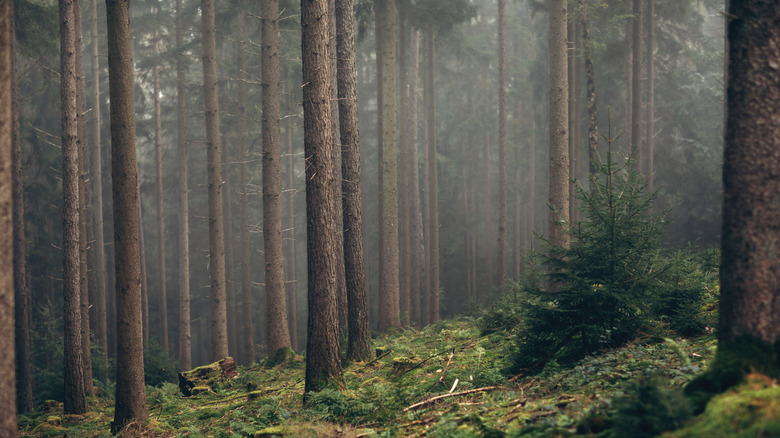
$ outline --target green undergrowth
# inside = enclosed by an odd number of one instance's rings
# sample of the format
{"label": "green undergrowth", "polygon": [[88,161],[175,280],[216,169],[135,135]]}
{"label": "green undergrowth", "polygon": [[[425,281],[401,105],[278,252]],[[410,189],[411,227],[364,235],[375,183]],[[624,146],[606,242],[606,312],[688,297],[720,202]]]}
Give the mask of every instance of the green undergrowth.
{"label": "green undergrowth", "polygon": [[[317,392],[303,407],[304,357],[290,354],[277,367],[262,363],[249,367],[239,367],[239,376],[193,397],[182,397],[177,386],[169,383],[147,388],[149,421],[135,426],[123,436],[172,437],[371,436],[489,437],[516,436],[653,436],[664,431],[678,430],[674,436],[755,436],[736,431],[774,431],[778,428],[779,390],[771,379],[751,379],[737,389],[715,397],[701,416],[692,418],[681,388],[707,368],[714,357],[715,335],[686,339],[673,334],[646,336],[615,350],[589,356],[566,367],[550,360],[538,374],[521,377],[501,374],[507,368],[512,332],[498,331],[483,335],[475,319],[466,317],[437,323],[422,330],[398,330],[374,340],[379,358],[370,362],[345,365],[345,389]],[[48,436],[107,437],[114,410],[110,394],[90,397],[90,412],[82,416],[65,416],[59,403],[51,402],[34,414],[20,417],[21,436]]]}

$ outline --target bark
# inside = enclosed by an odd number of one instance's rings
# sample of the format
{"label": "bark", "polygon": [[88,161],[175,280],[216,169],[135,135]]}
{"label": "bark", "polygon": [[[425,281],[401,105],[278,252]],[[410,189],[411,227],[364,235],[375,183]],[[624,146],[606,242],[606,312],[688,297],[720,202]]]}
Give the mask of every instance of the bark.
{"label": "bark", "polygon": [[334,218],[333,149],[329,96],[329,81],[328,22],[322,18],[327,16],[327,0],[301,0],[303,105],[304,115],[304,144],[306,164],[307,251],[308,271],[308,327],[305,384],[305,393],[320,390],[331,384],[341,385],[343,380],[339,354],[338,323],[336,305],[336,259],[334,249],[336,242],[336,230]]}
{"label": "bark", "polygon": [[643,13],[642,0],[633,0],[633,16],[632,51],[632,88],[631,133],[631,153],[634,159],[634,168],[641,172],[643,160],[642,151],[642,61]]}
{"label": "bark", "polygon": [[582,31],[582,41],[584,60],[584,65],[586,80],[586,103],[588,115],[588,143],[589,173],[590,189],[592,194],[596,194],[597,186],[594,179],[598,177],[598,168],[597,164],[599,159],[598,150],[599,139],[598,134],[598,115],[596,101],[596,93],[592,43],[590,38],[588,18],[584,0],[579,0],[580,16]]}
{"label": "bark", "polygon": [[176,63],[177,89],[177,144],[178,178],[177,196],[179,205],[178,220],[178,273],[179,287],[178,291],[179,317],[179,346],[178,357],[180,370],[188,370],[192,368],[190,304],[189,234],[188,166],[188,153],[186,131],[186,99],[185,76],[186,72],[185,57],[182,51],[183,44],[182,0],[176,0]]}
{"label": "bark", "polygon": [[292,348],[298,350],[297,288],[296,240],[295,213],[294,203],[296,191],[294,187],[295,167],[295,157],[292,132],[293,128],[292,117],[287,117],[287,132],[288,164],[288,190],[289,194],[287,206],[288,210],[289,231],[288,246],[289,251],[287,259],[288,265],[286,272],[288,276],[288,281],[291,286],[287,288],[288,308],[288,322]]}
{"label": "bark", "polygon": [[435,94],[434,71],[434,32],[433,25],[428,25],[425,30],[424,40],[425,66],[424,102],[426,115],[427,143],[427,152],[428,156],[427,163],[428,189],[428,217],[429,243],[427,255],[427,271],[429,286],[427,294],[428,300],[427,310],[428,314],[427,320],[430,324],[439,320],[439,268],[438,205],[437,159],[436,146]]}
{"label": "bark", "polygon": [[[164,186],[163,175],[162,140],[162,121],[160,95],[159,65],[155,65],[153,69],[153,100],[155,125],[154,134],[156,174],[156,187],[158,262],[158,288],[160,327],[160,345],[165,352],[169,352],[168,331],[167,292],[166,288],[165,233],[164,206],[163,190]],[[159,42],[155,42],[155,54],[159,55]],[[157,37],[157,31],[154,36]]]}
{"label": "bark", "polygon": [[92,185],[92,197],[94,241],[94,267],[95,275],[93,312],[90,316],[90,320],[93,324],[95,339],[102,350],[103,362],[107,364],[108,356],[107,325],[107,295],[105,241],[103,226],[102,146],[101,131],[101,110],[99,60],[97,0],[92,0],[90,5],[91,15],[91,65],[92,87],[92,117],[91,121],[92,141],[91,175]]}
{"label": "bark", "polygon": [[238,84],[238,113],[239,131],[238,142],[240,158],[239,179],[240,213],[240,252],[239,265],[241,269],[241,287],[243,340],[241,353],[243,365],[253,364],[255,359],[254,340],[253,308],[251,275],[251,254],[249,232],[249,185],[247,165],[249,158],[247,143],[246,92],[246,68],[245,53],[246,35],[245,13],[247,5],[247,0],[241,0],[241,9],[238,15],[238,32],[237,59],[239,79]]}
{"label": "bark", "polygon": [[[14,302],[14,273],[9,268],[13,266],[15,245],[13,233],[13,203],[11,190],[1,190],[0,196],[0,261],[4,267],[0,276],[0,351],[4,352],[0,357],[0,366],[4,371],[0,376],[0,410],[0,436],[7,437],[17,436],[17,399],[16,388],[14,334]],[[13,58],[14,42],[13,6],[12,1],[2,1],[0,5],[0,186],[7,188],[12,186],[12,151],[15,135],[14,78]]]}
{"label": "bark", "polygon": [[279,47],[278,0],[263,0],[262,40],[263,112],[262,122],[263,150],[263,229],[265,258],[266,312],[268,355],[273,358],[279,350],[291,346],[287,316],[285,291],[284,260],[282,234],[281,173],[279,62]]}
{"label": "bark", "polygon": [[568,110],[568,83],[566,34],[567,36],[567,4],[565,0],[549,0],[549,17],[550,107],[550,121],[549,134],[550,138],[549,165],[549,195],[548,232],[550,241],[554,246],[569,247],[569,236],[564,232],[563,223],[570,220],[569,201]]}
{"label": "bark", "polygon": [[225,283],[226,289],[226,310],[228,333],[228,349],[229,355],[235,355],[237,350],[237,338],[236,316],[235,269],[234,252],[232,200],[231,165],[229,158],[231,155],[228,150],[228,143],[222,150],[222,162],[224,163],[223,174],[223,201],[222,206],[223,210],[224,226],[225,255],[226,275]]}
{"label": "bark", "polygon": [[135,152],[135,131],[133,97],[133,71],[129,19],[129,0],[107,0],[107,16],[109,67],[109,83],[112,159],[112,170],[117,326],[116,404],[112,431],[120,430],[127,422],[146,419],[147,415],[144,386],[143,352],[141,315],[139,233],[137,218],[137,166]]}
{"label": "bark", "polygon": [[397,16],[394,0],[376,0],[375,7],[381,18],[381,31],[377,51],[381,52],[381,92],[382,96],[381,111],[381,138],[379,171],[380,211],[380,301],[378,328],[381,332],[390,327],[400,327],[398,229],[397,145],[396,90],[396,54]]}
{"label": "bark", "polygon": [[648,190],[651,194],[654,190],[654,105],[655,59],[654,49],[655,43],[655,0],[648,0],[647,8],[647,94],[646,117],[646,134],[644,147],[645,151],[645,174],[647,178]]}
{"label": "bark", "polygon": [[[15,54],[15,21],[13,17],[13,5],[10,1],[9,18],[4,15],[7,11],[0,11],[0,19],[8,19],[8,22],[2,21],[2,34],[3,41],[0,45],[1,48],[8,48],[9,52],[1,52],[4,60],[7,55],[10,62],[0,64],[9,66],[9,75],[11,95],[3,94],[0,101],[11,103],[7,114],[11,117],[10,122],[0,122],[0,126],[10,126],[10,132],[1,134],[3,138],[11,138],[11,165],[13,248],[13,295],[15,306],[13,311],[15,332],[16,398],[16,407],[19,413],[28,413],[33,411],[33,379],[32,368],[30,291],[27,284],[26,256],[23,191],[24,187],[21,150],[21,140],[19,135],[18,94],[16,78],[17,61]],[[0,173],[4,169],[3,165],[4,155],[0,160]],[[3,203],[7,201],[3,198],[0,202],[0,211],[5,208]],[[3,346],[1,351],[12,351],[10,346]],[[0,86],[6,87],[5,78],[0,79]],[[0,404],[4,410],[9,408],[3,400]],[[3,340],[11,337],[3,335]],[[10,311],[11,307],[2,306]],[[5,151],[5,144],[0,151]],[[7,186],[5,181],[0,185]],[[3,93],[8,92],[3,87]],[[5,430],[0,425],[0,431]],[[8,238],[4,234],[2,239]]]}
{"label": "bark", "polygon": [[506,165],[507,153],[506,98],[506,48],[505,25],[505,12],[506,0],[498,0],[498,90],[499,112],[498,118],[499,164],[499,202],[496,270],[495,285],[499,286],[504,283],[506,276],[505,262],[506,246],[507,206],[507,169]]}
{"label": "bark", "polygon": [[345,275],[347,290],[348,320],[348,336],[347,359],[358,361],[369,361],[373,356],[368,318],[368,302],[364,263],[360,182],[360,147],[358,131],[357,88],[353,0],[336,0],[335,9],[338,62],[337,67],[339,114],[342,155],[341,166],[342,180],[343,236]]}
{"label": "bark", "polygon": [[568,21],[567,28],[567,49],[568,54],[567,58],[568,78],[568,127],[569,137],[568,141],[569,147],[569,205],[570,219],[571,223],[576,223],[577,219],[575,188],[574,178],[577,178],[577,143],[576,134],[577,116],[576,118],[577,96],[576,59],[576,21],[572,19]]}
{"label": "bark", "polygon": [[78,181],[79,189],[78,193],[79,215],[79,277],[81,329],[82,354],[85,391],[88,395],[94,392],[92,377],[92,365],[90,344],[89,297],[89,276],[88,251],[89,241],[87,230],[89,211],[87,205],[88,163],[86,157],[88,146],[86,129],[83,76],[82,67],[82,51],[81,14],[79,0],[74,0],[74,15],[76,48],[75,53],[76,87],[78,153]]}
{"label": "bark", "polygon": [[410,263],[411,268],[409,281],[410,285],[410,311],[411,315],[410,322],[422,327],[421,310],[421,303],[423,272],[423,261],[424,256],[422,218],[419,181],[418,158],[418,91],[419,57],[420,35],[419,30],[412,30],[410,43],[411,59],[408,75],[409,83],[407,88],[408,96],[408,108],[406,126],[408,132],[409,150],[408,159],[410,203],[409,207],[410,223]]}
{"label": "bark", "polygon": [[78,75],[76,69],[76,26],[75,11],[76,3],[72,0],[59,0],[60,20],[61,60],[61,111],[62,135],[61,139],[62,157],[63,225],[63,292],[65,375],[64,412],[68,414],[84,414],[87,408],[84,381],[83,353],[81,335],[80,285],[79,228],[79,179],[78,158],[79,154],[77,88]]}
{"label": "bark", "polygon": [[[149,299],[148,290],[147,264],[146,260],[143,218],[143,211],[142,204],[140,200],[140,176],[136,178],[137,184],[136,192],[137,202],[137,209],[139,236],[139,253],[141,281],[141,306],[144,347],[148,346],[150,335]],[[136,172],[139,176],[141,174],[136,165]]]}
{"label": "bark", "polygon": [[745,335],[775,345],[780,337],[780,314],[776,310],[780,288],[780,262],[777,245],[780,238],[777,226],[780,221],[780,119],[777,115],[780,104],[780,31],[775,22],[780,13],[780,4],[771,0],[732,0],[728,7],[728,58],[725,145],[723,167],[724,192],[719,337],[720,345],[737,342]]}
{"label": "bark", "polygon": [[407,91],[408,81],[408,54],[409,48],[408,39],[410,32],[407,13],[408,3],[401,0],[399,11],[398,76],[398,82],[399,110],[398,115],[401,126],[399,135],[398,179],[399,201],[399,236],[400,240],[399,251],[399,303],[402,326],[411,326],[411,319],[410,308],[411,304],[410,285],[410,275],[411,267],[410,258],[411,246],[409,205],[410,201],[409,185],[410,159],[409,131],[404,125],[408,119]]}
{"label": "bark", "polygon": [[218,82],[216,53],[214,0],[201,0],[203,57],[205,114],[207,138],[208,203],[209,217],[209,250],[211,317],[211,360],[219,360],[228,356],[226,293],[225,249],[222,201],[223,196],[220,130],[217,83]]}

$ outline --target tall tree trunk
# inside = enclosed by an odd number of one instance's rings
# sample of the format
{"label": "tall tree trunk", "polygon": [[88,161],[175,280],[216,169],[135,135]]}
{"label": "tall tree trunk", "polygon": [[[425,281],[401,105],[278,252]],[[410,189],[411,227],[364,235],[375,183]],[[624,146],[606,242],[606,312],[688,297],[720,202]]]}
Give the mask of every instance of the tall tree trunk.
{"label": "tall tree trunk", "polygon": [[[164,189],[163,174],[162,141],[162,117],[161,112],[159,66],[155,65],[153,69],[153,86],[154,94],[153,98],[155,126],[154,135],[156,174],[156,188],[158,249],[158,290],[160,325],[160,345],[165,352],[169,352],[168,331],[167,292],[166,288],[165,237],[164,202],[163,193]],[[157,40],[154,45],[155,55],[159,57],[159,43]],[[154,36],[157,37],[157,31]]]}
{"label": "tall tree trunk", "polygon": [[[4,268],[0,277],[0,351],[4,352],[0,358],[0,365],[5,371],[0,378],[0,387],[4,388],[0,393],[0,436],[9,437],[17,436],[17,402],[22,413],[21,399],[17,399],[17,378],[15,372],[16,352],[19,348],[14,346],[14,331],[18,332],[19,324],[15,325],[15,296],[14,287],[16,270],[11,271],[15,265],[14,254],[17,245],[14,239],[14,216],[15,192],[6,189],[0,192],[0,231],[0,260]],[[14,66],[14,45],[13,1],[2,1],[0,5],[0,186],[7,188],[12,186],[14,178],[11,174],[16,171],[16,166],[12,169],[13,143],[19,139],[14,135],[15,127]],[[24,288],[15,294],[24,296]],[[26,392],[24,388],[19,389]]]}
{"label": "tall tree trunk", "polygon": [[598,133],[598,115],[596,101],[596,95],[595,78],[593,62],[593,49],[589,31],[587,12],[584,0],[579,0],[580,16],[582,31],[582,41],[584,60],[584,67],[586,79],[586,103],[588,115],[588,142],[589,174],[590,190],[592,194],[596,194],[597,186],[595,179],[598,175],[598,168],[597,163],[599,158],[598,149],[599,140]]}
{"label": "tall tree trunk", "polygon": [[94,310],[90,317],[90,321],[93,322],[95,339],[102,349],[103,362],[107,364],[108,358],[107,323],[107,299],[105,240],[103,226],[102,146],[101,129],[101,100],[100,95],[99,52],[97,0],[92,0],[90,7],[92,19],[91,24],[91,65],[92,87],[92,150],[91,167],[93,219],[95,240],[94,244],[94,265],[95,275],[94,294],[95,300],[92,306]]}
{"label": "tall tree trunk", "polygon": [[178,220],[178,273],[179,287],[178,291],[179,315],[179,346],[178,357],[180,370],[188,370],[192,368],[191,333],[190,302],[189,236],[188,166],[188,161],[186,115],[186,99],[185,76],[186,72],[185,57],[182,51],[184,45],[182,15],[182,0],[176,0],[176,67],[177,89],[177,144],[178,178],[177,196],[179,205]]}
{"label": "tall tree trunk", "polygon": [[[21,141],[19,134],[18,95],[16,76],[17,61],[15,54],[15,24],[12,1],[10,5],[10,17],[5,16],[6,10],[0,11],[0,19],[8,18],[8,22],[3,21],[2,25],[0,37],[4,39],[0,47],[10,49],[10,62],[0,62],[4,66],[10,66],[10,95],[3,94],[0,101],[10,103],[10,116],[12,203],[13,256],[13,285],[15,337],[16,393],[16,406],[19,414],[29,413],[34,409],[33,400],[33,390],[31,324],[30,292],[27,283],[24,207],[24,185],[22,164]],[[0,81],[0,86],[6,87],[5,76]],[[4,168],[4,158],[0,158],[0,170]],[[5,402],[0,402],[4,410],[9,408]],[[10,347],[3,346],[2,351],[11,351]],[[9,138],[7,133],[3,133],[2,138]],[[3,60],[9,54],[2,52]],[[5,429],[0,426],[0,436]],[[10,311],[11,306],[2,306]],[[5,152],[5,144],[0,150]],[[11,337],[3,335],[3,340]],[[3,122],[1,126],[10,126]],[[8,229],[7,224],[3,229]],[[4,181],[1,185],[6,186]]]}
{"label": "tall tree trunk", "polygon": [[428,186],[429,190],[428,215],[428,221],[430,244],[428,248],[427,273],[429,279],[428,302],[428,322],[432,323],[439,320],[439,262],[438,211],[438,192],[437,169],[435,104],[434,61],[434,32],[433,25],[428,25],[425,30],[424,40],[425,60],[425,67],[424,102],[426,115],[427,143],[428,156],[427,165]]}
{"label": "tall tree trunk", "polygon": [[287,206],[288,210],[289,231],[288,246],[287,269],[288,281],[291,286],[287,288],[288,310],[288,323],[291,340],[291,346],[297,350],[299,345],[298,336],[297,297],[298,284],[297,280],[296,245],[295,208],[294,209],[295,199],[295,156],[293,144],[293,128],[292,117],[287,116],[287,132],[288,166],[288,190],[289,194]]}
{"label": "tall tree trunk", "polygon": [[247,165],[249,160],[249,153],[247,143],[246,92],[246,63],[245,59],[246,31],[245,17],[247,5],[247,0],[241,0],[237,19],[238,24],[237,64],[239,77],[238,86],[238,111],[239,133],[238,142],[240,158],[239,181],[240,209],[240,256],[239,263],[241,270],[241,286],[243,341],[241,354],[242,358],[241,362],[245,365],[249,365],[255,362],[252,289],[251,276],[251,255],[249,231],[249,185]]}
{"label": "tall tree trunk", "polygon": [[633,16],[632,51],[632,88],[631,133],[631,152],[633,156],[635,169],[641,172],[643,159],[642,154],[642,63],[643,12],[643,0],[633,0]]}
{"label": "tall tree trunk", "polygon": [[307,249],[308,271],[308,327],[305,384],[305,393],[320,390],[332,384],[342,385],[342,370],[339,358],[339,349],[336,288],[336,258],[334,248],[336,244],[336,228],[334,219],[333,148],[333,144],[330,115],[329,82],[328,22],[322,18],[327,16],[327,0],[301,0],[303,105],[304,115],[304,143],[306,164]]}
{"label": "tall tree trunk", "polygon": [[506,277],[505,261],[506,247],[507,205],[507,167],[506,163],[507,155],[506,98],[506,47],[505,24],[505,12],[506,0],[498,0],[498,84],[499,118],[498,122],[499,158],[499,207],[498,228],[496,270],[495,284],[498,286],[502,285]]}
{"label": "tall tree trunk", "polygon": [[399,304],[402,325],[407,326],[411,325],[410,303],[411,299],[410,290],[410,273],[411,269],[410,258],[411,245],[409,205],[410,201],[409,186],[409,156],[410,150],[408,129],[404,126],[408,119],[407,93],[408,79],[408,37],[410,33],[410,28],[407,15],[404,11],[408,8],[408,3],[401,1],[399,8],[398,80],[399,116],[401,127],[399,134],[398,180],[399,200],[399,259],[400,263],[399,272]]}
{"label": "tall tree trunk", "polygon": [[341,165],[342,171],[342,201],[344,233],[343,238],[348,311],[348,335],[347,358],[356,361],[369,361],[373,356],[368,318],[368,303],[364,264],[360,183],[360,146],[358,132],[357,87],[354,23],[353,0],[336,0],[335,9],[338,62],[337,67],[339,115],[342,155]]}
{"label": "tall tree trunk", "polygon": [[87,207],[87,186],[89,178],[87,156],[88,146],[86,130],[85,107],[85,98],[82,67],[82,50],[81,11],[79,0],[74,0],[74,17],[76,37],[75,63],[77,80],[76,84],[77,108],[78,164],[78,181],[79,189],[78,193],[79,213],[79,261],[80,271],[79,278],[82,352],[83,361],[85,390],[87,394],[93,393],[91,347],[89,313],[90,304],[89,299],[89,277],[88,250],[89,242],[87,230],[89,211]]}
{"label": "tall tree trunk", "polygon": [[266,290],[266,319],[268,335],[268,353],[272,358],[279,349],[291,347],[287,315],[285,288],[283,243],[282,236],[281,169],[279,74],[279,53],[278,0],[263,0],[262,40],[263,112],[262,122],[263,148],[263,227],[265,258]]}
{"label": "tall tree trunk", "polygon": [[569,147],[568,151],[569,157],[569,205],[570,219],[571,223],[576,223],[577,219],[575,188],[577,184],[573,181],[577,176],[577,149],[578,147],[576,135],[577,115],[577,88],[576,67],[577,63],[576,52],[576,21],[573,19],[568,21],[567,26],[568,54],[567,58],[568,80],[568,130],[569,134],[568,143]]}
{"label": "tall tree trunk", "polygon": [[80,243],[79,224],[79,179],[78,158],[79,152],[77,82],[76,58],[77,44],[75,10],[77,3],[73,0],[59,0],[61,55],[61,112],[62,134],[61,142],[62,154],[63,228],[63,292],[65,373],[64,413],[69,414],[83,414],[87,409],[84,379],[83,351],[81,338],[80,279],[80,266],[79,247]]}
{"label": "tall tree trunk", "polygon": [[229,150],[229,143],[226,143],[221,152],[224,165],[223,172],[223,203],[222,203],[224,223],[225,258],[226,272],[226,310],[228,333],[228,354],[233,356],[237,354],[237,346],[236,307],[235,278],[235,271],[234,252],[232,200],[233,186],[231,180],[231,164],[228,158],[232,156]]}
{"label": "tall tree trunk", "polygon": [[648,0],[647,13],[647,94],[646,117],[645,158],[645,174],[648,180],[648,190],[651,194],[654,190],[654,107],[655,55],[655,0]]}
{"label": "tall tree trunk", "polygon": [[109,81],[113,202],[117,323],[116,399],[115,414],[112,430],[117,431],[130,421],[146,419],[147,413],[144,386],[144,371],[141,315],[139,233],[137,218],[137,167],[135,151],[135,131],[133,97],[133,73],[129,19],[129,0],[107,0],[107,16],[109,67]]}
{"label": "tall tree trunk", "polygon": [[224,228],[222,206],[222,196],[223,198],[220,128],[217,85],[218,81],[217,70],[215,30],[214,0],[201,0],[203,56],[205,113],[207,137],[208,200],[209,212],[209,251],[211,315],[211,358],[216,361],[228,356],[225,256]]}
{"label": "tall tree trunk", "polygon": [[381,15],[382,26],[380,44],[377,49],[381,54],[382,71],[381,80],[382,103],[381,108],[381,142],[379,171],[380,209],[381,214],[380,225],[380,304],[378,328],[382,331],[390,327],[400,327],[398,231],[397,153],[396,98],[396,38],[398,30],[395,0],[376,0],[377,13]]}
{"label": "tall tree trunk", "polygon": [[[718,358],[739,358],[742,369],[777,370],[776,353],[780,330],[780,316],[776,305],[780,288],[780,260],[777,256],[776,243],[780,237],[777,226],[780,221],[780,176],[778,158],[780,147],[780,120],[777,116],[780,100],[777,85],[780,80],[780,33],[776,20],[780,13],[780,4],[772,0],[733,0],[728,3],[728,52],[725,144],[723,166],[724,197],[722,239],[721,286]],[[754,346],[758,342],[763,344],[761,354],[745,355],[745,351],[758,352]]]}
{"label": "tall tree trunk", "polygon": [[143,209],[141,201],[140,176],[140,172],[137,164],[136,168],[137,180],[136,194],[137,200],[137,209],[139,236],[139,251],[141,283],[141,306],[144,346],[148,348],[150,337],[150,326],[149,303],[148,282],[145,246],[143,219]]}
{"label": "tall tree trunk", "polygon": [[421,297],[423,274],[423,261],[424,256],[422,218],[419,182],[418,157],[418,91],[420,34],[419,30],[412,30],[410,43],[411,59],[408,75],[407,98],[408,111],[407,113],[406,128],[409,132],[408,136],[409,148],[408,159],[410,203],[409,207],[410,225],[410,263],[411,268],[410,277],[410,311],[411,315],[410,322],[422,327],[421,310]]}
{"label": "tall tree trunk", "polygon": [[549,132],[550,140],[549,163],[549,195],[548,232],[551,244],[563,247],[569,247],[569,237],[563,227],[563,222],[568,222],[570,218],[569,205],[569,197],[568,106],[567,37],[567,5],[566,0],[549,0],[549,26],[550,122]]}

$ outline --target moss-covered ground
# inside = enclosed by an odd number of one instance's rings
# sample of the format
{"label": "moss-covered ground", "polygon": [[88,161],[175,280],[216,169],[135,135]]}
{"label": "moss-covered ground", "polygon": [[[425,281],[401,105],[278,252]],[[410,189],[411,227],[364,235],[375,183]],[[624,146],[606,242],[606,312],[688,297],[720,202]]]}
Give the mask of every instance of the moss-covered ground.
{"label": "moss-covered ground", "polygon": [[[594,436],[616,436],[611,426],[617,405],[632,397],[629,382],[652,376],[657,385],[681,394],[680,388],[702,372],[713,359],[716,341],[712,335],[687,340],[661,330],[618,349],[584,359],[568,367],[549,362],[542,371],[516,378],[502,373],[507,364],[504,358],[511,335],[501,331],[482,336],[475,319],[465,317],[438,323],[423,330],[398,330],[374,340],[380,357],[369,363],[349,363],[345,368],[345,389],[320,391],[303,407],[304,358],[296,355],[276,367],[239,367],[239,376],[192,397],[182,397],[176,384],[168,383],[147,389],[149,421],[132,425],[121,435],[153,437],[283,437],[328,436],[332,437],[385,436],[409,437]],[[780,436],[780,388],[775,381],[755,374],[741,386],[712,399],[704,413],[687,421],[676,431],[667,434],[676,437],[757,436]],[[112,388],[108,387],[90,398],[90,412],[82,416],[65,416],[59,403],[49,403],[33,415],[20,417],[21,436],[62,437],[108,437],[113,413]]]}

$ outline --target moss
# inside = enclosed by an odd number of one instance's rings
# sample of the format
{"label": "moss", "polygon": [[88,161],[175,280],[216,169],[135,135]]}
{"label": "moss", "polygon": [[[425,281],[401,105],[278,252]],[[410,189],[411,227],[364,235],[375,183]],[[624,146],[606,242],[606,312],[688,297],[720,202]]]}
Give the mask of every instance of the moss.
{"label": "moss", "polygon": [[321,436],[316,430],[308,427],[284,426],[274,426],[255,431],[254,438],[270,438],[293,437],[312,437]]}
{"label": "moss", "polygon": [[685,392],[691,399],[696,412],[702,412],[713,395],[722,393],[727,390],[742,382],[745,376],[751,373],[758,373],[775,378],[780,376],[780,369],[778,361],[778,344],[773,345],[767,342],[748,335],[743,335],[735,340],[719,344],[715,359],[707,371],[686,386]]}
{"label": "moss", "polygon": [[68,435],[66,428],[62,427],[62,419],[58,416],[48,416],[43,422],[33,429],[32,434],[37,437],[63,437]]}
{"label": "moss", "polygon": [[290,347],[286,347],[280,349],[276,351],[273,358],[269,357],[264,361],[264,367],[269,368],[279,365],[285,364],[294,360],[296,355],[295,351]]}
{"label": "moss", "polygon": [[743,377],[743,383],[720,395],[714,396],[696,422],[685,428],[668,435],[672,437],[701,437],[722,436],[737,437],[780,436],[780,389],[775,381],[762,374],[749,374]]}

